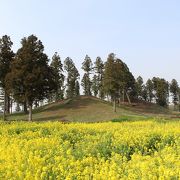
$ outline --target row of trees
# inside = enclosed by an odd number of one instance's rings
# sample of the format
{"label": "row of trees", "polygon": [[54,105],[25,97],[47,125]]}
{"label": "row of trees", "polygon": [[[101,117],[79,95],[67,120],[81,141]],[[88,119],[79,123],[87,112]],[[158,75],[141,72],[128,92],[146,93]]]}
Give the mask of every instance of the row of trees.
{"label": "row of trees", "polygon": [[[21,40],[21,46],[15,54],[12,49],[13,44],[9,36],[5,35],[0,40],[0,93],[1,91],[0,100],[1,106],[3,106],[4,112],[4,120],[7,114],[9,113],[12,106],[12,102],[15,101],[17,105],[16,110],[20,110],[20,105],[23,106],[23,110],[27,113],[29,109],[29,120],[32,120],[32,110],[33,106],[38,107],[40,102],[46,99],[50,102],[61,100],[65,98],[72,98],[80,95],[80,75],[73,61],[70,57],[67,57],[63,63],[57,52],[53,55],[51,62],[44,52],[44,47],[41,41],[36,36],[32,35]],[[94,64],[91,59],[87,54],[82,64],[82,70],[84,70],[84,74],[81,81],[81,87],[82,85],[84,95],[91,96],[96,96],[102,99],[107,99],[114,102],[114,111],[116,111],[116,106],[117,102],[122,102],[126,101],[130,102],[138,99],[151,102],[155,102],[162,106],[167,106],[169,97],[169,89],[173,96],[173,102],[175,105],[179,104],[179,87],[177,81],[173,80],[170,85],[165,79],[156,78],[150,79],[144,84],[143,80],[140,76],[136,80],[127,66],[123,61],[116,57],[114,53],[109,54],[106,62],[104,63],[100,57],[97,57]]]}
{"label": "row of trees", "polygon": [[157,103],[158,105],[166,107],[169,105],[169,99],[170,95],[172,97],[172,101],[174,105],[174,110],[180,110],[179,107],[180,109],[179,103],[180,105],[180,88],[178,84],[177,80],[173,79],[170,83],[164,79],[163,78],[153,77],[152,79],[148,79],[146,83],[144,83],[143,79],[140,75],[136,80],[136,86],[137,98],[144,101]]}

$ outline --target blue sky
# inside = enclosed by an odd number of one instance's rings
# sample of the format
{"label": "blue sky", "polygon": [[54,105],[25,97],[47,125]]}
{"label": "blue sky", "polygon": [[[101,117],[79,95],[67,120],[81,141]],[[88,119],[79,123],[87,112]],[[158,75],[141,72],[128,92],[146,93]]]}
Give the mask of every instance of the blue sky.
{"label": "blue sky", "polygon": [[0,36],[6,34],[10,35],[14,44],[13,49],[16,51],[20,46],[20,41],[22,37],[34,34],[38,36],[44,44],[46,53],[50,58],[56,50],[63,60],[68,56],[72,58],[76,64],[79,70],[86,54],[88,54],[94,62],[96,56],[101,56],[103,60],[106,60],[108,54],[113,52],[127,64],[136,78],[139,74],[146,80],[155,76],[163,77],[170,81],[173,77],[180,82],[180,1],[178,0],[0,0]]}

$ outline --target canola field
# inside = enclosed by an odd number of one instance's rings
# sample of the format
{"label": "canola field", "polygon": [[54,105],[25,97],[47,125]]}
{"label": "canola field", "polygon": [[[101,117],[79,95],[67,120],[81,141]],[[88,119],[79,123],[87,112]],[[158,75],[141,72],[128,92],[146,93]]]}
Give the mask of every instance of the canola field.
{"label": "canola field", "polygon": [[52,179],[64,179],[71,180],[82,179],[89,180],[96,179],[100,180],[137,179],[145,179],[149,180],[164,179],[169,179],[176,180],[180,179],[180,124],[178,121],[170,122],[161,122],[154,120],[141,121],[113,123],[113,122],[87,124],[83,123],[77,123],[63,124],[59,122],[33,123],[18,122],[9,124],[5,123],[0,123],[0,179],[6,180],[7,179],[29,180]]}

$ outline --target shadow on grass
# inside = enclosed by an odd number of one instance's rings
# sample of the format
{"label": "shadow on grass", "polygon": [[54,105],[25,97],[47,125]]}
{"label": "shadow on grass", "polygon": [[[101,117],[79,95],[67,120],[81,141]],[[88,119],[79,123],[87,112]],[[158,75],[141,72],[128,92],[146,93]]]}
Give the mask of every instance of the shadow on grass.
{"label": "shadow on grass", "polygon": [[67,116],[64,115],[62,116],[56,116],[44,117],[34,118],[33,121],[58,121],[67,122],[65,121],[69,122],[70,121],[65,118]]}

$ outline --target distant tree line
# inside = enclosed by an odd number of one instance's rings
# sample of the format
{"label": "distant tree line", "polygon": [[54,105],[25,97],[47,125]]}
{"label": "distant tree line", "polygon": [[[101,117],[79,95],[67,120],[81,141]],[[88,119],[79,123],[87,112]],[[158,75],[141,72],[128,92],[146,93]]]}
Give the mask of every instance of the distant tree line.
{"label": "distant tree line", "polygon": [[68,98],[76,97],[80,95],[80,84],[83,90],[83,94],[87,96],[95,96],[99,98],[111,101],[114,105],[114,111],[116,111],[116,103],[120,104],[126,102],[130,103],[140,101],[144,101],[152,103],[156,103],[161,106],[167,107],[169,103],[169,97],[171,94],[174,107],[174,109],[179,109],[180,99],[180,89],[177,81],[174,79],[170,83],[162,78],[156,77],[149,79],[144,83],[143,79],[140,75],[136,80],[130,71],[127,65],[113,53],[109,54],[105,62],[99,57],[97,57],[94,63],[87,54],[82,64],[82,70],[85,72],[80,83],[80,75],[72,59],[68,56],[63,63],[57,51],[55,52],[50,62],[48,57],[44,52],[44,47],[42,43],[35,35],[31,35],[28,37],[24,37],[21,41],[21,46],[15,54],[12,49],[13,43],[9,36],[5,35],[0,38],[0,105],[4,111],[4,119],[6,119],[6,115],[12,112],[12,103],[16,102],[16,111],[20,111],[22,106],[24,112],[29,114],[29,121],[32,121],[32,111],[33,107],[38,107],[45,99],[49,103],[54,102]]}
{"label": "distant tree line", "polygon": [[163,78],[155,77],[151,78],[153,79],[148,79],[146,83],[144,83],[143,79],[140,75],[136,80],[136,85],[137,99],[152,103],[156,103],[161,106],[166,107],[169,105],[170,101],[170,95],[172,98],[172,102],[174,105],[174,110],[179,110],[180,112],[180,105],[179,107],[180,101],[180,88],[178,84],[177,80],[173,79],[170,83]]}

